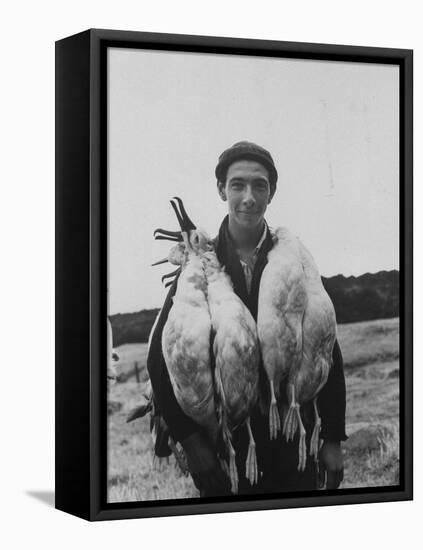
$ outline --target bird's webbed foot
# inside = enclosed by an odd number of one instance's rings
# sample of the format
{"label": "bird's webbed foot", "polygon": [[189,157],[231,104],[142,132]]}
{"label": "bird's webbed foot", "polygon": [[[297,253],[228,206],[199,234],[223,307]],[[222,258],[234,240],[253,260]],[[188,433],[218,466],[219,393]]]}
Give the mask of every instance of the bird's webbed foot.
{"label": "bird's webbed foot", "polygon": [[269,423],[270,439],[276,439],[279,431],[281,430],[281,424],[280,417],[276,400],[270,404],[269,417]]}
{"label": "bird's webbed foot", "polygon": [[299,407],[298,403],[294,402],[296,403],[290,405],[284,423],[283,429],[283,433],[285,436],[287,442],[293,440],[297,431],[298,427],[298,423]]}
{"label": "bird's webbed foot", "polygon": [[255,446],[249,445],[248,452],[246,462],[246,476],[249,481],[251,485],[255,485],[258,481],[258,473],[257,460],[256,455]]}
{"label": "bird's webbed foot", "polygon": [[249,481],[251,485],[257,484],[258,478],[258,472],[256,452],[256,445],[252,433],[250,424],[250,420],[248,418],[247,422],[247,426],[249,437],[249,444],[247,457],[246,462],[246,471],[245,476]]}
{"label": "bird's webbed foot", "polygon": [[270,439],[276,439],[279,431],[281,430],[281,424],[277,401],[274,389],[274,383],[272,379],[270,382],[270,395],[271,399],[269,413],[269,425]]}
{"label": "bird's webbed foot", "polygon": [[289,384],[288,387],[290,395],[290,405],[284,422],[283,431],[287,442],[294,439],[296,433],[298,428],[299,423],[301,423],[301,418],[299,409],[299,405],[296,399],[295,394],[295,388],[294,384]]}

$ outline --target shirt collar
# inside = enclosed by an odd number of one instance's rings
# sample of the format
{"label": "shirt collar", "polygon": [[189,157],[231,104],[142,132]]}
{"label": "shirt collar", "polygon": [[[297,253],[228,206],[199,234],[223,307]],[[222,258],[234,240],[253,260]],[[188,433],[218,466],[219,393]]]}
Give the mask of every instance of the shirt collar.
{"label": "shirt collar", "polygon": [[255,249],[254,253],[257,255],[267,235],[268,227],[266,221],[265,224],[263,232],[261,237]]}
{"label": "shirt collar", "polygon": [[[258,243],[252,252],[251,252],[247,255],[251,257],[251,256],[256,257],[258,254],[262,245],[266,238],[268,229],[267,223],[265,221],[264,229]],[[246,255],[245,252],[241,251],[242,250],[237,249],[237,253],[242,257]]]}

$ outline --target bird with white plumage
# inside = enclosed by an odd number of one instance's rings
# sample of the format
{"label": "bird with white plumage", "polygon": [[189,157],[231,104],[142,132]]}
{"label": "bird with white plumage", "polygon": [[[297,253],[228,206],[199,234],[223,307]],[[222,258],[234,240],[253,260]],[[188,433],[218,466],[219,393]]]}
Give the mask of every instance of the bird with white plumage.
{"label": "bird with white plumage", "polygon": [[162,334],[162,350],[175,396],[183,412],[204,428],[212,443],[216,444],[219,431],[214,396],[214,385],[210,349],[211,320],[206,295],[207,283],[199,250],[200,240],[195,227],[187,215],[180,199],[176,199],[180,212],[175,202],[171,201],[181,228],[181,234],[185,248],[181,256],[182,262],[177,288],[171,309]]}
{"label": "bird with white plumage", "polygon": [[319,450],[319,436],[321,424],[318,408],[318,396],[327,381],[332,363],[332,354],[337,335],[335,310],[332,302],[323,286],[317,266],[312,256],[305,246],[298,239],[300,259],[304,271],[305,285],[307,292],[307,301],[302,323],[302,330],[303,334],[301,363],[298,368],[290,371],[287,388],[290,405],[284,425],[284,432],[287,439],[293,439],[297,430],[300,429],[300,454],[299,469],[304,470],[306,462],[305,441],[305,432],[300,413],[300,407],[305,403],[313,401],[315,421],[310,443],[310,454],[317,462]]}
{"label": "bird with white plumage", "polygon": [[249,310],[234,291],[231,280],[222,267],[214,251],[203,253],[203,259],[207,281],[207,296],[212,323],[213,337],[213,350],[215,362],[214,376],[218,411],[222,435],[229,454],[229,471],[233,493],[238,491],[238,475],[235,458],[235,452],[232,442],[232,434],[234,430],[244,425],[248,431],[249,443],[245,468],[245,475],[252,485],[258,482],[258,471],[255,444],[250,422],[250,414],[258,399],[259,367],[260,355],[256,324]]}
{"label": "bird with white plumage", "polygon": [[[249,444],[245,468],[245,475],[252,485],[258,481],[258,471],[254,439],[250,423],[250,413],[258,398],[258,384],[260,355],[256,325],[251,313],[234,291],[231,280],[222,267],[205,232],[190,227],[189,244],[198,254],[202,261],[206,277],[206,295],[212,327],[211,337],[212,347],[210,351],[213,367],[216,411],[218,415],[220,429],[229,459],[229,467],[228,471],[231,481],[232,492],[236,493],[239,481],[235,458],[235,451],[232,444],[232,432],[239,427],[245,426],[248,432]],[[157,238],[172,240],[179,242],[171,250],[166,258],[154,265],[168,261],[175,264],[183,264],[186,251],[186,238],[183,233],[168,231],[160,229],[155,232]],[[181,210],[187,218],[182,202],[178,199]],[[178,270],[162,278],[176,274]]]}
{"label": "bird with white plumage", "polygon": [[259,292],[257,327],[264,367],[269,381],[270,391],[269,426],[270,438],[275,440],[281,428],[278,401],[280,395],[281,385],[288,377],[289,373],[298,369],[302,356],[302,341],[303,337],[302,322],[305,310],[307,297],[304,273],[299,257],[298,241],[284,228],[278,228],[273,235],[274,245],[268,255],[268,262],[262,273]]}
{"label": "bird with white plumage", "polygon": [[299,428],[299,457],[298,470],[304,470],[307,456],[305,439],[306,435],[299,408],[305,403],[313,400],[315,415],[315,425],[311,439],[310,454],[318,460],[320,421],[317,405],[317,397],[327,380],[331,363],[331,356],[336,337],[336,320],[333,305],[322,284],[318,270],[311,255],[298,238],[292,235],[286,228],[280,227],[274,231],[274,246],[268,255],[268,263],[263,272],[260,285],[258,317],[257,323],[264,367],[269,380],[271,400],[269,414],[270,438],[276,438],[281,426],[279,410],[281,390],[286,388],[289,406],[283,427],[283,432],[287,440],[292,440]]}

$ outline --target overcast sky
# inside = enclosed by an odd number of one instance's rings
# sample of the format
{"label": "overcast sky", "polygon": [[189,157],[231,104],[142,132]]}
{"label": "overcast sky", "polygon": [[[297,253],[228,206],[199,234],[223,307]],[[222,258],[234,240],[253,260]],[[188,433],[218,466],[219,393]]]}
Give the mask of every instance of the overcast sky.
{"label": "overcast sky", "polygon": [[355,275],[399,268],[399,72],[397,66],[150,51],[109,48],[108,194],[109,198],[109,314],[162,306],[165,293],[159,278],[173,266],[151,267],[151,263],[167,254],[171,243],[153,240],[152,231],[158,227],[177,229],[177,222],[168,200],[175,195],[182,197],[192,220],[214,237],[226,212],[226,205],[217,195],[214,171],[218,156],[226,148],[240,140],[255,141],[271,152],[279,173],[277,192],[265,216],[271,226],[285,225],[298,235],[314,256],[322,275]]}

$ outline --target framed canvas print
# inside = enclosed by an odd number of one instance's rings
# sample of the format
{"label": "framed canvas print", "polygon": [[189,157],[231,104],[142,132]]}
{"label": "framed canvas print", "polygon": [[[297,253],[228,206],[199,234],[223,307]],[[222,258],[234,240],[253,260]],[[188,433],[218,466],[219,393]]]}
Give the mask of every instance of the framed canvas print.
{"label": "framed canvas print", "polygon": [[90,30],[56,42],[56,507],[89,520],[98,520],[412,499],[412,52],[407,50],[97,30]]}

